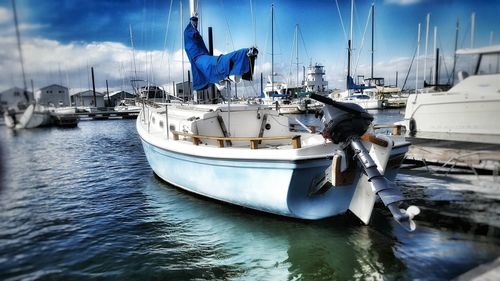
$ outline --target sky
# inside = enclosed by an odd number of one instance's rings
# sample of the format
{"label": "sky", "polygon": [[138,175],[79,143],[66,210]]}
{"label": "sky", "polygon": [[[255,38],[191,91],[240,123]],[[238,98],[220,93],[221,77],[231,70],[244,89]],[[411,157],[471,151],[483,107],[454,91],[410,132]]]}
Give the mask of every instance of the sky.
{"label": "sky", "polygon": [[[35,89],[56,83],[66,85],[72,93],[91,88],[90,67],[94,68],[97,89],[103,91],[108,79],[110,90],[131,90],[130,81],[135,77],[170,88],[173,82],[187,80],[188,60],[181,50],[181,29],[188,23],[188,0],[86,0],[16,0],[25,70],[29,88],[31,79]],[[296,83],[297,56],[296,48],[298,44],[299,77],[302,78],[302,67],[317,63],[324,65],[330,89],[344,88],[347,65],[347,40],[350,35],[351,0],[211,0],[198,2],[202,34],[206,41],[208,26],[213,28],[215,53],[219,54],[253,46],[259,49],[255,81],[243,83],[244,95],[258,95],[260,72],[266,77],[271,73],[271,52],[274,57],[274,70],[292,85]],[[477,47],[500,43],[500,0],[489,1],[479,0],[381,0],[373,1],[358,0],[354,2],[353,33],[353,68],[356,75],[370,76],[371,54],[371,27],[368,23],[371,4],[375,4],[374,61],[374,76],[386,78],[386,84],[396,84],[395,77],[398,72],[398,86],[402,85],[408,73],[406,88],[415,88],[415,61],[411,72],[407,71],[417,48],[417,28],[421,22],[421,38],[419,62],[420,81],[426,64],[426,76],[429,76],[433,53],[433,29],[437,28],[436,46],[441,50],[443,66],[441,73],[445,83],[450,75],[455,41],[456,22],[459,21],[458,48]],[[19,55],[15,34],[12,0],[0,0],[0,68],[4,71],[0,78],[0,91],[16,86],[23,87]],[[425,58],[426,16],[430,12],[430,19],[427,60]],[[271,9],[274,5],[274,52],[271,51]],[[471,13],[475,13],[474,40],[471,44]],[[297,24],[299,28],[298,43],[294,39]],[[181,20],[181,2],[183,7]]]}

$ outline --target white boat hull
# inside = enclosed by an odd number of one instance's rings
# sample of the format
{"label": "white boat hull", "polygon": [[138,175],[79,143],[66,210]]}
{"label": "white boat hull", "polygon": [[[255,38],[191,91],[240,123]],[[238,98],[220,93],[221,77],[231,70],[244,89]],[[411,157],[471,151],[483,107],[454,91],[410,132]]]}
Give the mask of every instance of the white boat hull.
{"label": "white boat hull", "polygon": [[321,159],[310,161],[287,162],[277,161],[240,161],[194,157],[189,155],[182,155],[156,147],[143,140],[143,147],[150,166],[157,175],[164,180],[176,186],[191,192],[222,201],[245,207],[275,214],[306,219],[319,219],[343,213],[348,209],[355,187],[333,189],[321,196],[308,196],[308,189],[314,177],[320,172],[326,170],[331,163],[330,159]]}
{"label": "white boat hull", "polygon": [[[143,111],[136,122],[138,132],[141,139],[146,157],[154,173],[167,182],[182,189],[207,197],[240,206],[283,216],[312,220],[335,216],[346,212],[350,207],[356,190],[367,190],[371,192],[371,185],[358,168],[353,183],[329,188],[325,193],[311,195],[311,191],[331,168],[335,147],[332,143],[324,144],[315,147],[296,149],[273,149],[265,148],[253,150],[240,147],[216,147],[204,144],[194,145],[188,140],[175,140],[171,137],[167,139],[164,132],[155,127],[159,121],[166,117]],[[391,156],[402,157],[407,150],[407,146],[395,146],[391,152]],[[365,204],[365,212],[370,215],[374,201]],[[387,178],[394,179],[396,172],[392,169],[386,173]],[[174,111],[169,119],[170,126],[176,122],[173,116],[180,116]],[[144,120],[145,115],[156,119],[155,125]]]}
{"label": "white boat hull", "polygon": [[[500,95],[496,92],[500,86],[500,75],[472,76],[466,79],[447,92],[424,93],[418,94],[411,94],[408,98],[405,115],[405,119],[408,123],[409,129],[418,133],[428,132],[435,133],[472,134],[480,134],[500,136],[500,99]],[[479,89],[476,85],[480,85]]]}
{"label": "white boat hull", "polygon": [[363,109],[370,110],[379,109],[383,109],[383,101],[378,99],[361,100],[355,99],[346,99],[342,100],[338,100],[342,102],[353,103],[360,105]]}
{"label": "white boat hull", "polygon": [[25,111],[15,113],[15,118],[11,115],[9,113],[5,113],[4,116],[5,122],[7,127],[15,129],[30,129],[48,125],[51,123],[51,117],[49,112],[44,110],[39,110],[36,105],[32,105],[28,106]]}

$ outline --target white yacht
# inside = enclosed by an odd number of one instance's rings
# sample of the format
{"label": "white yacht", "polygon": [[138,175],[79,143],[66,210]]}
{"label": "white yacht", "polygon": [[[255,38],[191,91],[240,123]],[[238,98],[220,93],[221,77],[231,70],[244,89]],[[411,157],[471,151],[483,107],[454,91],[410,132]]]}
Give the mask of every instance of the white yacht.
{"label": "white yacht", "polygon": [[457,55],[477,56],[477,61],[472,76],[461,70],[458,75],[458,83],[446,92],[433,92],[413,94],[409,95],[405,113],[404,122],[411,134],[416,136],[452,140],[469,140],[500,143],[500,95],[500,73],[499,69],[500,45],[480,48],[458,50]]}
{"label": "white yacht", "polygon": [[340,92],[332,92],[330,95],[331,98],[338,101],[343,102],[356,104],[360,106],[364,109],[370,110],[374,110],[383,109],[383,100],[366,94],[360,93],[352,93],[351,94],[352,90],[347,90]]}

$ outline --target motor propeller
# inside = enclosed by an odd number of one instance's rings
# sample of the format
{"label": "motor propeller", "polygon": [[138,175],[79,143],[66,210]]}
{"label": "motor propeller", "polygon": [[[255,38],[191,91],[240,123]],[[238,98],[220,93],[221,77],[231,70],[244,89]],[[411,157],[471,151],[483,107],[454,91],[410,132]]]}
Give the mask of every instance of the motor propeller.
{"label": "motor propeller", "polygon": [[366,174],[373,191],[377,194],[399,224],[408,231],[415,231],[416,225],[413,218],[421,212],[417,206],[411,206],[406,209],[400,209],[399,204],[405,200],[400,190],[396,185],[381,174],[375,162],[361,141],[361,137],[365,134],[373,120],[373,116],[357,104],[337,102],[329,98],[315,94],[311,94],[310,98],[314,99],[325,104],[323,108],[317,115],[322,121],[324,128],[321,133],[325,139],[328,139],[335,143],[342,143],[345,150],[349,148],[354,152],[355,158]]}

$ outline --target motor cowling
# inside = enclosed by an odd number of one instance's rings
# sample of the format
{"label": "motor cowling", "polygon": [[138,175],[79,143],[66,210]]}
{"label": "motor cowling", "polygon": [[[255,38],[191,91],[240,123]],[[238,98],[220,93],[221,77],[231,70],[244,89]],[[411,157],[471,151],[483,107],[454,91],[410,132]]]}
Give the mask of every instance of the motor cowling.
{"label": "motor cowling", "polygon": [[360,106],[356,104],[336,102],[334,106],[327,103],[318,114],[324,127],[323,131],[321,133],[325,139],[329,139],[334,143],[346,142],[349,138],[362,136],[367,130],[373,120],[373,116],[368,113]]}

